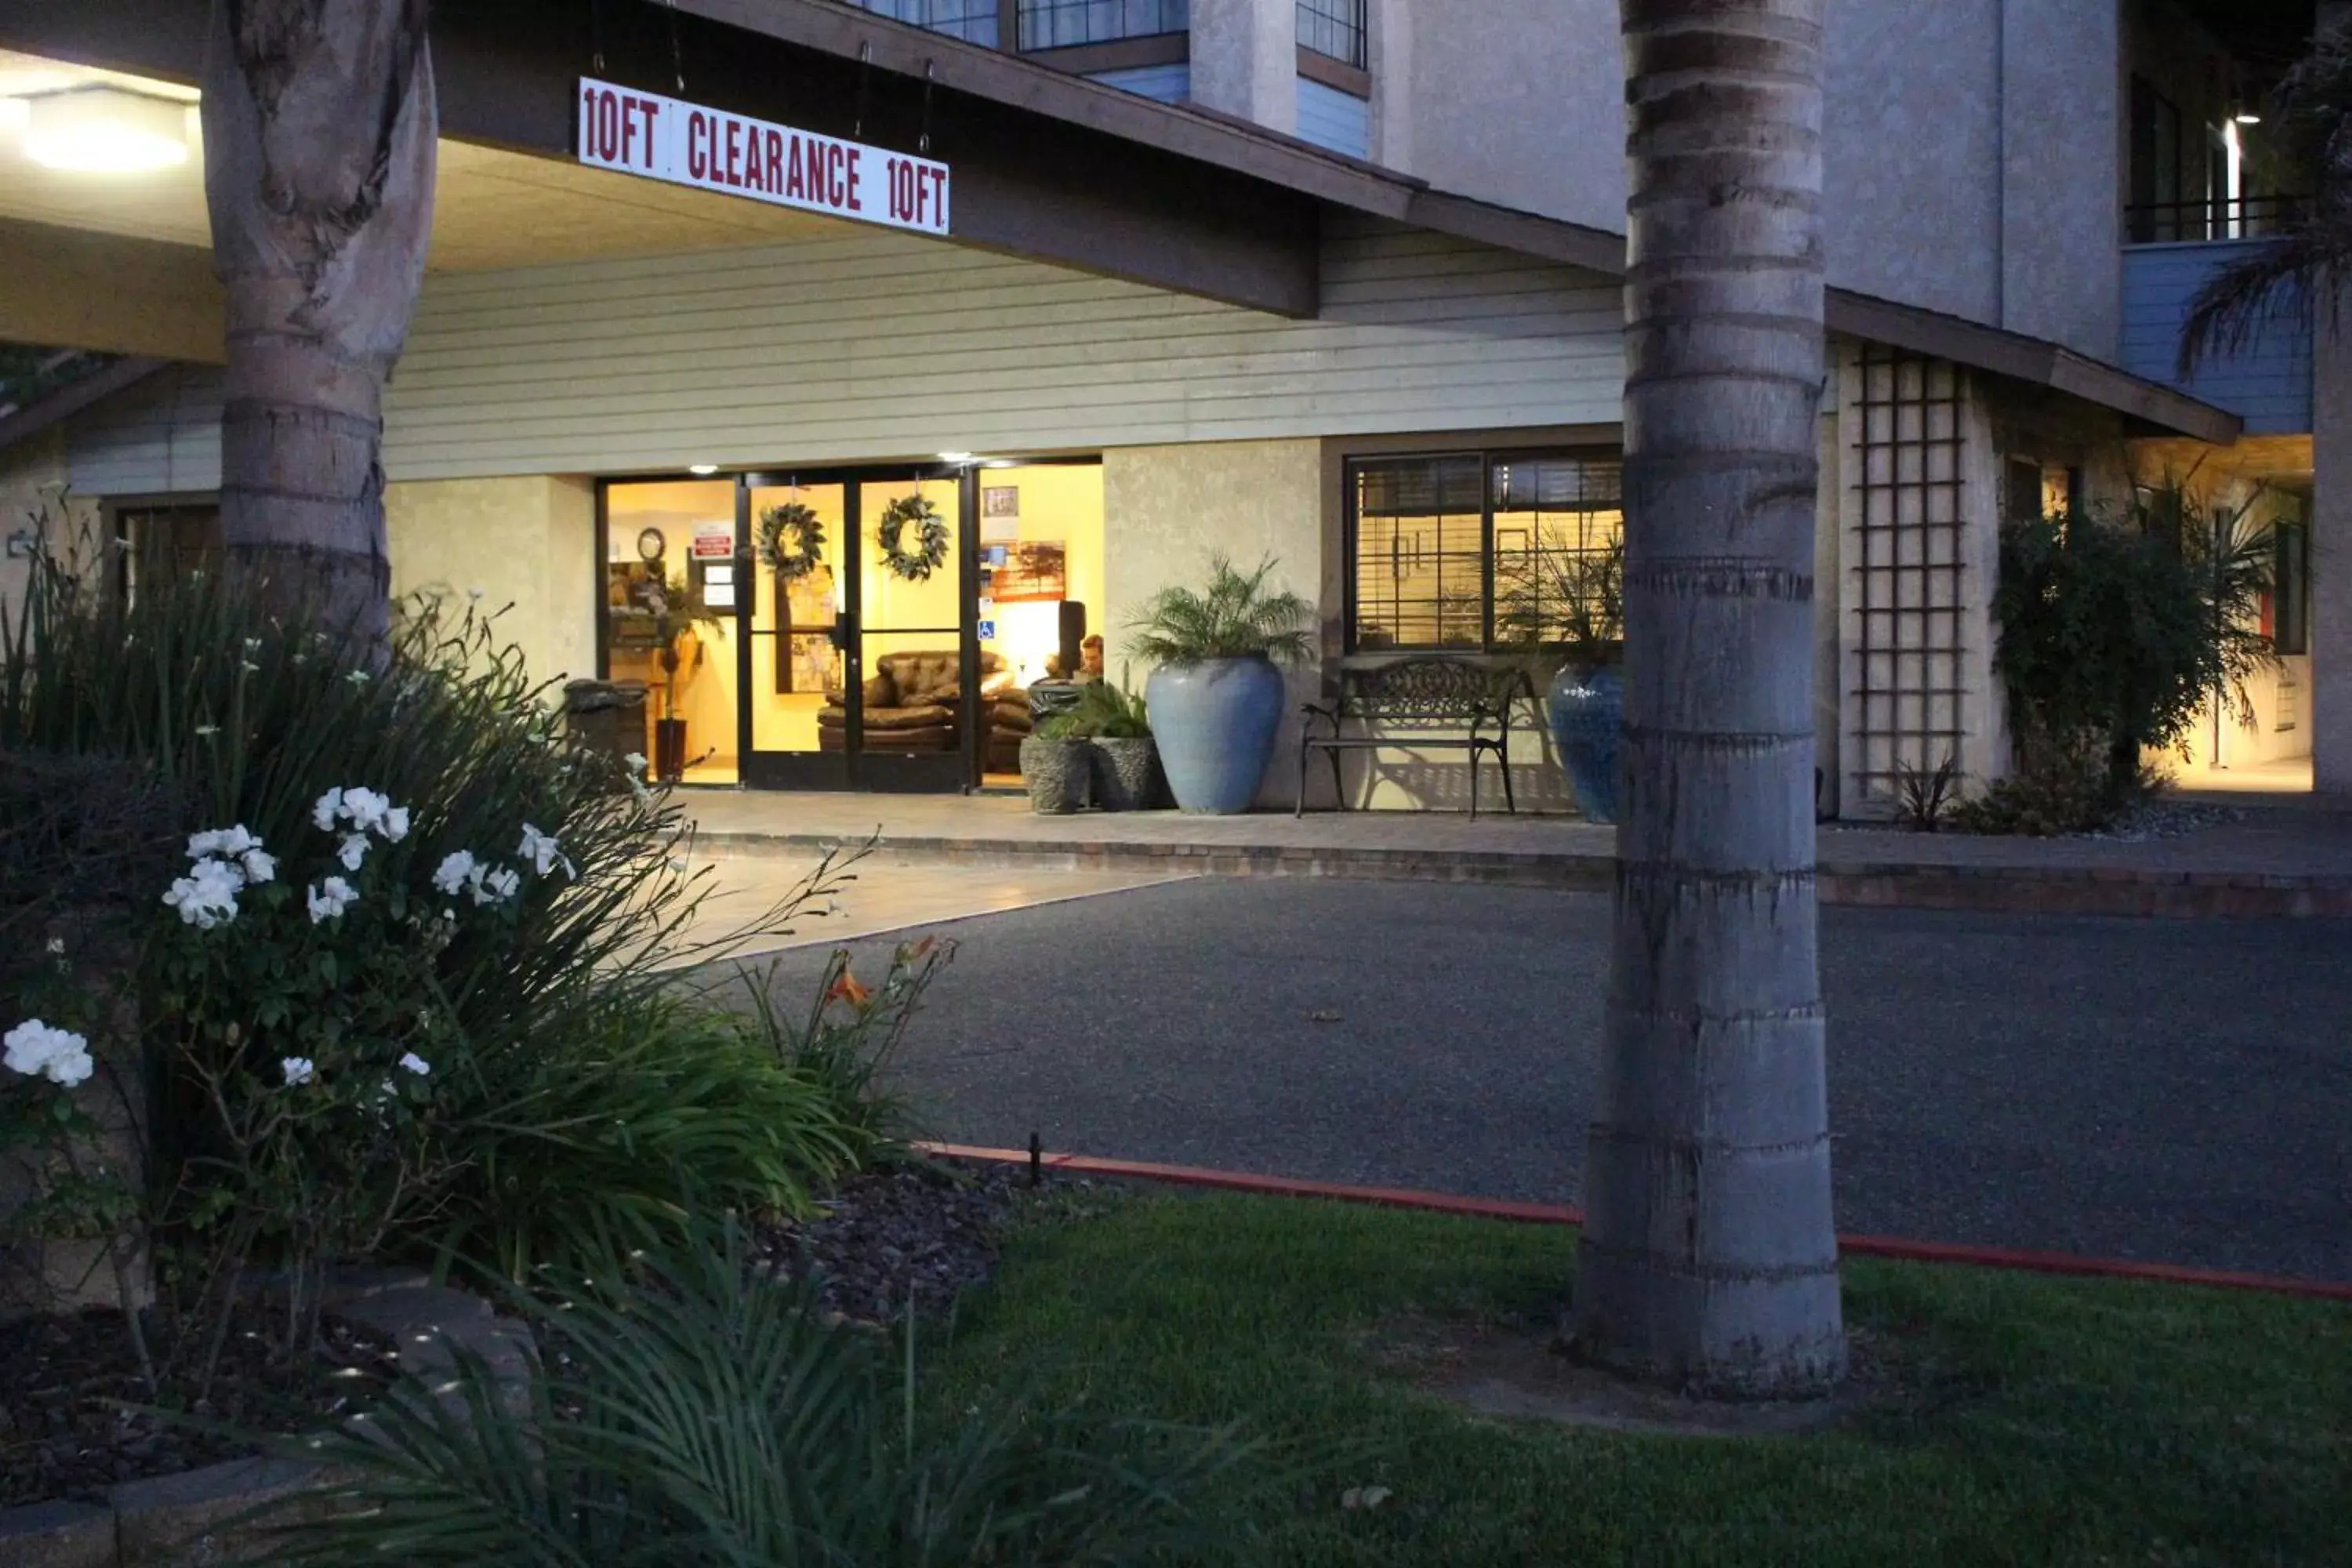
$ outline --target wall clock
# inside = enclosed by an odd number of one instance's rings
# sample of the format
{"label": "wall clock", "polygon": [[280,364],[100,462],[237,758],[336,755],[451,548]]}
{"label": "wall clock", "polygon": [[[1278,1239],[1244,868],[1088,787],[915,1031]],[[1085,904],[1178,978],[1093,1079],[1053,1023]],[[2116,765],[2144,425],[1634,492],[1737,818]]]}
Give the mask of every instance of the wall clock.
{"label": "wall clock", "polygon": [[665,535],[657,529],[649,527],[643,530],[637,537],[637,552],[642,560],[650,563],[661,561],[667,546]]}

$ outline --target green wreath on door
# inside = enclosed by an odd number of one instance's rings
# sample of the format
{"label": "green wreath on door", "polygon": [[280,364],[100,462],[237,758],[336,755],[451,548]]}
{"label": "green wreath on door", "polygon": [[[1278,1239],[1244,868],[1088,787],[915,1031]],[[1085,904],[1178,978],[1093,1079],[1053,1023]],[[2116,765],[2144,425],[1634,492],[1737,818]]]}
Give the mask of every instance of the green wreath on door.
{"label": "green wreath on door", "polygon": [[[892,501],[883,513],[877,528],[877,543],[887,567],[894,575],[907,582],[926,582],[946,560],[949,545],[949,525],[930,500],[919,493]],[[916,529],[911,548],[906,542],[906,531],[910,522]]]}
{"label": "green wreath on door", "polygon": [[761,514],[757,548],[759,558],[782,582],[795,582],[809,575],[821,563],[826,539],[823,523],[812,508],[801,502],[789,502],[769,508]]}

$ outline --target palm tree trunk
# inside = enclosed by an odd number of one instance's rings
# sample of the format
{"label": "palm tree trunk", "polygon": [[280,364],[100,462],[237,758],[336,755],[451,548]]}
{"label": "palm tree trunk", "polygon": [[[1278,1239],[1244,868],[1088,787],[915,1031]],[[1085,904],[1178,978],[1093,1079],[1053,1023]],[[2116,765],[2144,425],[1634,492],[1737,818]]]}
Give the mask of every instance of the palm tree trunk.
{"label": "palm tree trunk", "polygon": [[214,0],[202,102],[208,199],[216,268],[227,295],[227,363],[222,427],[222,523],[229,572],[283,601],[299,600],[380,647],[387,633],[389,574],[380,464],[383,385],[401,351],[421,280],[431,217],[437,117],[425,31],[425,0]]}
{"label": "palm tree trunk", "polygon": [[1629,82],[1630,174],[1625,478],[1628,797],[1621,826],[1604,1058],[1589,1147],[1573,1337],[1580,1351],[1607,1367],[1714,1394],[1755,1396],[1818,1394],[1843,1375],[1845,1356],[1833,1226],[1816,922],[1811,692],[1817,421],[1823,371],[1820,128],[1822,0],[1621,0]]}

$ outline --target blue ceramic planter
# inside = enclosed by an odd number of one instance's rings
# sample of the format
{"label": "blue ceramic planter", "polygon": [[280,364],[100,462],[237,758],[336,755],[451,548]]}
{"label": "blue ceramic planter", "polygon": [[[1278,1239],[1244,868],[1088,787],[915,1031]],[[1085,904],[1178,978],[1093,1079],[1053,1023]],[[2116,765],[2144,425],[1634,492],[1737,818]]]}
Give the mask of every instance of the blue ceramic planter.
{"label": "blue ceramic planter", "polygon": [[1154,670],[1147,684],[1147,701],[1162,768],[1181,811],[1228,816],[1247,810],[1270,762],[1286,705],[1286,683],[1271,661],[1260,657],[1164,666]]}
{"label": "blue ceramic planter", "polygon": [[1552,682],[1546,698],[1547,716],[1561,764],[1569,778],[1580,814],[1595,823],[1612,824],[1618,820],[1621,807],[1623,694],[1622,674],[1613,668],[1582,670],[1563,667]]}

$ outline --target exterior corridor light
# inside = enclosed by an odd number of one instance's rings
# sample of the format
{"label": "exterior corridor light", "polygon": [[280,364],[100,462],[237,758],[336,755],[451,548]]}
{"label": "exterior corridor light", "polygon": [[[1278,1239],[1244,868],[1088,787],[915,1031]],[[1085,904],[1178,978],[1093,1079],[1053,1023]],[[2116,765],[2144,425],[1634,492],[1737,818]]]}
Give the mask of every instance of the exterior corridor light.
{"label": "exterior corridor light", "polygon": [[29,160],[48,168],[66,172],[105,174],[146,173],[184,164],[189,157],[185,105],[111,88],[100,87],[71,90],[29,99],[21,149]]}
{"label": "exterior corridor light", "polygon": [[717,465],[709,463],[697,463],[689,466],[688,472],[696,477],[706,477],[717,473]]}

